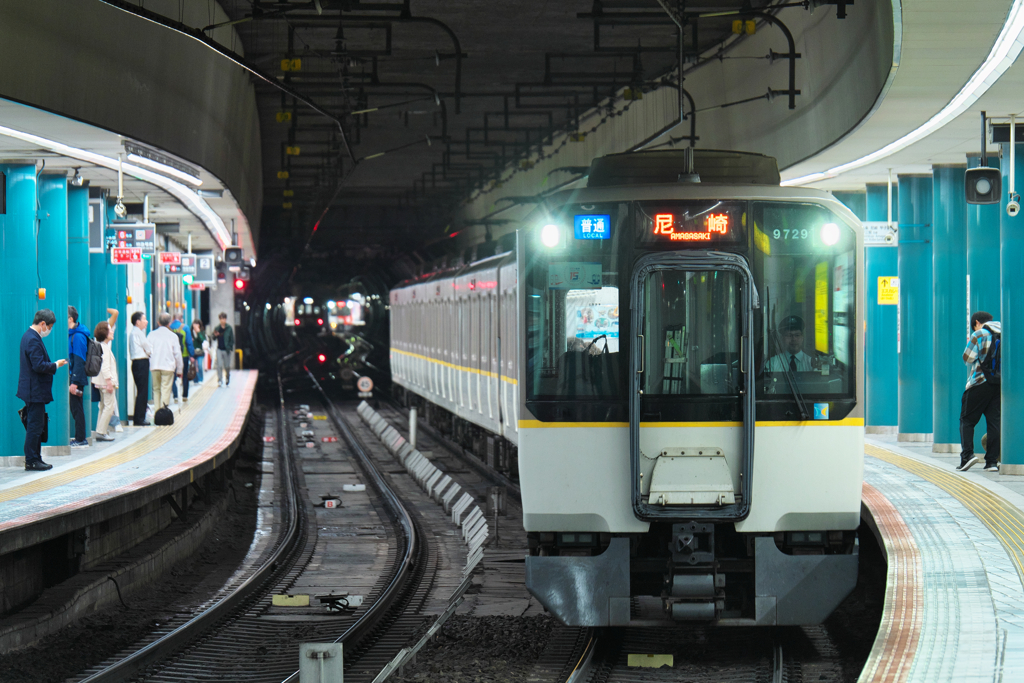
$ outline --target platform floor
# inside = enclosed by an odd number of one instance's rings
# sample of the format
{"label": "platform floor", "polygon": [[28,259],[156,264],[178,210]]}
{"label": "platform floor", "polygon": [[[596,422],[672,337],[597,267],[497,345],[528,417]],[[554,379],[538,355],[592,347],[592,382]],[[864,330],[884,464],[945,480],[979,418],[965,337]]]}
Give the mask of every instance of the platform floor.
{"label": "platform floor", "polygon": [[860,681],[1024,681],[1024,478],[982,472],[980,465],[965,473],[955,471],[960,456],[930,453],[931,445],[897,443],[895,436],[869,435],[866,444],[864,501],[877,521],[886,546],[889,568],[885,615],[869,662]]}
{"label": "platform floor", "polygon": [[45,458],[54,468],[45,472],[29,472],[20,467],[0,467],[0,537],[17,528],[67,514],[138,491],[188,470],[218,455],[234,441],[243,425],[253,399],[257,375],[255,371],[233,371],[231,385],[218,388],[216,382],[208,380],[191,394],[189,402],[178,409],[174,425],[167,427],[126,427],[124,433],[111,435],[117,437],[115,441],[73,450],[71,455]]}

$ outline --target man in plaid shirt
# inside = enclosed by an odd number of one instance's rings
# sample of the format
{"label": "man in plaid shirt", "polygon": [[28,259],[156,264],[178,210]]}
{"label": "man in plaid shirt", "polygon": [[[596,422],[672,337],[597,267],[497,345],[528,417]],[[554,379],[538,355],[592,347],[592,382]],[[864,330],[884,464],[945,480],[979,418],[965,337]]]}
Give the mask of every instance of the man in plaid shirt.
{"label": "man in plaid shirt", "polygon": [[986,418],[988,434],[984,471],[997,472],[1000,458],[1000,430],[1001,408],[1000,385],[986,380],[982,365],[993,351],[994,334],[1001,336],[1001,323],[994,321],[992,315],[982,310],[971,315],[972,332],[963,355],[964,362],[969,365],[971,370],[963,397],[960,420],[960,429],[962,452],[958,471],[966,471],[980,460],[973,451],[975,427],[983,414]]}

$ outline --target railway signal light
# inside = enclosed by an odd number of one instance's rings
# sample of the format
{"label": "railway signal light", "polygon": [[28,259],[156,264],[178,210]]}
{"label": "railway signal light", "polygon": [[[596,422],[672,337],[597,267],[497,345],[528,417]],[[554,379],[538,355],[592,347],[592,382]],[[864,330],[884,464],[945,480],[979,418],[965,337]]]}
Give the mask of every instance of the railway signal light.
{"label": "railway signal light", "polygon": [[323,319],[322,318],[318,318],[317,321],[318,325],[322,326],[324,323]]}
{"label": "railway signal light", "polygon": [[234,287],[236,291],[240,292],[244,291],[246,285],[245,281],[237,277],[234,281]]}
{"label": "railway signal light", "polygon": [[320,363],[324,363],[326,362],[326,358],[325,354],[322,353],[318,355],[318,359]]}

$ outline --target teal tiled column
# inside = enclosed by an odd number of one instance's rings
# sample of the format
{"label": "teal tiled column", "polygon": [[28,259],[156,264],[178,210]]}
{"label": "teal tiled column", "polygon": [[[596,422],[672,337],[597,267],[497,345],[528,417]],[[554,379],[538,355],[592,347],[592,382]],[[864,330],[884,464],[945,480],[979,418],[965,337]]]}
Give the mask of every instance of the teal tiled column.
{"label": "teal tiled column", "polygon": [[[46,299],[38,302],[38,308],[51,308],[57,319],[54,329],[44,342],[51,359],[67,359],[69,349],[66,323],[69,285],[68,192],[66,173],[52,174],[46,173],[38,178],[39,209],[38,244],[38,272],[41,286],[46,289]],[[70,420],[68,371],[67,367],[59,369],[53,383],[53,403],[48,406],[49,425],[48,434],[49,438],[44,444],[44,455],[70,455]]]}
{"label": "teal tiled column", "polygon": [[962,354],[967,336],[967,233],[966,229],[967,211],[964,175],[967,165],[935,165],[933,169],[933,231],[932,260],[934,277],[933,290],[933,452],[960,453],[959,419],[965,376]]}
{"label": "teal tiled column", "polygon": [[932,289],[932,175],[900,175],[898,252],[900,287],[899,322],[898,326],[899,372],[898,440],[916,442],[932,441],[932,376],[933,372]]}
{"label": "teal tiled column", "polygon": [[[1,164],[0,169],[6,176],[6,214],[0,215],[0,235],[3,247],[0,251],[0,286],[4,292],[0,299],[0,316],[8,325],[10,333],[0,336],[0,456],[23,456],[25,432],[16,412],[25,404],[15,397],[19,374],[19,358],[20,340],[38,309],[37,288],[35,229],[37,192],[36,165],[32,164]],[[52,334],[60,335],[60,315],[56,310],[57,324]],[[58,369],[57,386],[61,376],[66,377],[66,369]]]}
{"label": "teal tiled column", "polygon": [[[80,323],[91,331],[90,325],[91,315],[90,293],[91,289],[89,239],[89,224],[88,187],[69,187],[68,192],[68,302],[78,310]],[[86,435],[89,436],[92,422],[91,411],[85,410],[87,426]],[[90,390],[83,397],[86,409],[91,399]]]}
{"label": "teal tiled column", "polygon": [[[865,424],[867,433],[897,433],[899,397],[897,333],[898,305],[880,304],[878,298],[878,282],[880,277],[898,277],[898,246],[894,245],[866,246],[864,254],[866,288],[865,335]],[[888,184],[869,184],[866,188],[866,213],[868,222],[884,222],[888,220]],[[898,185],[893,183],[892,219],[895,223],[899,218],[899,198]]]}
{"label": "teal tiled column", "polygon": [[[1006,474],[1024,474],[1024,407],[1024,277],[1024,212],[1010,218],[1006,212],[1009,183],[1009,143],[1002,145],[1002,176],[1004,192],[1000,207],[1000,242],[1002,349],[1002,369],[1001,398],[1002,402],[1001,449],[1002,466],[1000,471]],[[1015,144],[1015,189],[1019,195],[1024,184],[1024,144]]]}

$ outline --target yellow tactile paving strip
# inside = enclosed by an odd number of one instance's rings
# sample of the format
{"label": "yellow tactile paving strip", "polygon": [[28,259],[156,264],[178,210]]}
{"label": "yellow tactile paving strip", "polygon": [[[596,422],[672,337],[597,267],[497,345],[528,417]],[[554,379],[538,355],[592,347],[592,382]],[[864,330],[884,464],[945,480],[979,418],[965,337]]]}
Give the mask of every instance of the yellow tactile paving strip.
{"label": "yellow tactile paving strip", "polygon": [[962,475],[951,473],[945,470],[873,445],[865,445],[865,453],[917,475],[944,490],[966,507],[998,538],[1005,548],[1023,583],[1024,581],[1024,513],[1006,500]]}
{"label": "yellow tactile paving strip", "polygon": [[195,415],[199,413],[216,391],[216,386],[211,382],[202,384],[199,390],[191,395],[188,403],[183,405],[175,417],[174,426],[153,429],[151,433],[131,445],[108,456],[43,477],[37,478],[16,487],[0,490],[0,503],[66,485],[131,461],[155,450],[186,430]]}

